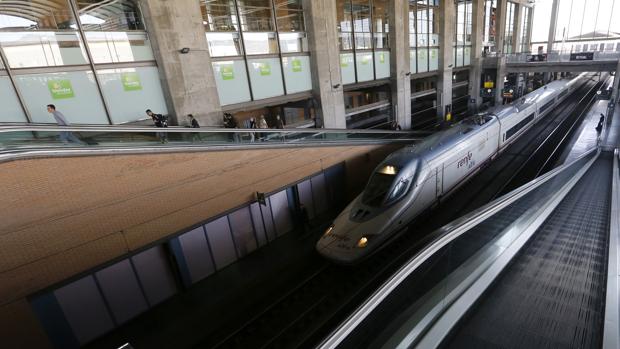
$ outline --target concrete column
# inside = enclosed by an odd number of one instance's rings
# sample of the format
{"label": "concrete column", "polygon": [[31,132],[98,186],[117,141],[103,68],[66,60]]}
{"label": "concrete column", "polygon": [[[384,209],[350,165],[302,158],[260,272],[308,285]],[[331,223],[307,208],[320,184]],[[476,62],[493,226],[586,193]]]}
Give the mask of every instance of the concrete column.
{"label": "concrete column", "polygon": [[521,35],[522,19],[524,8],[523,4],[516,4],[516,11],[514,21],[513,36],[512,41],[513,53],[521,52],[520,48],[521,40]]}
{"label": "concrete column", "polygon": [[504,46],[505,34],[506,20],[507,0],[498,0],[496,7],[496,32],[495,41],[496,51],[498,55],[504,54]]}
{"label": "concrete column", "polygon": [[409,28],[409,2],[401,0],[390,0],[389,6],[390,46],[391,51],[390,60],[392,103],[395,113],[394,117],[403,129],[411,129],[411,92],[410,69]]}
{"label": "concrete column", "polygon": [[340,68],[340,54],[337,33],[337,17],[336,0],[303,0],[303,7],[306,14],[306,22],[309,38],[309,47],[311,54],[311,63],[313,87],[313,96],[319,102],[320,108],[319,112],[324,128],[346,128],[346,124],[343,91]]}
{"label": "concrete column", "polygon": [[497,61],[495,91],[495,104],[498,105],[502,104],[503,98],[502,94],[504,87],[504,79],[506,72],[504,46],[505,35],[506,19],[507,0],[498,0],[496,12],[496,43]]}
{"label": "concrete column", "polygon": [[440,10],[438,15],[438,19],[440,24],[439,35],[439,68],[437,80],[437,98],[438,102],[437,113],[438,117],[441,121],[445,121],[446,113],[446,106],[452,104],[452,81],[454,58],[454,49],[453,45],[456,16],[454,0],[445,0],[440,2]]}
{"label": "concrete column", "polygon": [[555,32],[557,24],[557,20],[559,9],[560,0],[553,0],[551,16],[550,25],[548,33],[547,52],[548,53],[550,53],[553,49],[553,43],[555,39]]}
{"label": "concrete column", "polygon": [[480,87],[482,71],[482,55],[483,41],[484,19],[484,6],[485,0],[473,0],[472,5],[472,38],[471,61],[469,76],[469,96],[470,94],[469,111],[476,114],[482,102],[480,94]]}
{"label": "concrete column", "polygon": [[[181,124],[186,122],[185,115],[192,113],[202,126],[222,125],[221,109],[207,44],[199,2],[194,0],[177,0],[173,1],[159,0],[140,0],[141,6],[156,60],[157,60],[165,96],[168,105],[170,114],[178,120]],[[186,47],[191,50],[186,54],[181,54],[179,50]]]}
{"label": "concrete column", "polygon": [[620,60],[619,60],[617,65],[613,83],[613,87],[612,91],[611,100],[609,100],[613,103],[617,103],[617,99],[619,95],[620,81]]}
{"label": "concrete column", "polygon": [[[548,55],[553,49],[553,43],[555,39],[555,32],[557,24],[557,20],[559,9],[560,0],[553,0],[550,24],[548,32],[547,53]],[[550,75],[547,71],[543,75],[544,79],[543,83],[547,83],[550,79]]]}

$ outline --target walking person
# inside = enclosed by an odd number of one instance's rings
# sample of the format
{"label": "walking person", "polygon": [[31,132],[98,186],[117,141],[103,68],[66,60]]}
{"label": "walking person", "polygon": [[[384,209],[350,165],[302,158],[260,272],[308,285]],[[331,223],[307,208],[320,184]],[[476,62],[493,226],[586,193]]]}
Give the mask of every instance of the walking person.
{"label": "walking person", "polygon": [[[70,126],[70,124],[67,120],[63,113],[57,110],[55,104],[47,104],[47,110],[49,114],[50,112],[59,126]],[[59,137],[63,144],[67,144],[70,142],[82,145],[86,144],[78,138],[71,132],[67,131],[62,131],[59,133]]]}
{"label": "walking person", "polygon": [[[155,126],[159,128],[166,128],[168,127],[167,118],[161,114],[157,114],[153,113],[150,109],[147,109],[146,112],[147,115],[152,118],[153,121]],[[167,143],[168,143],[167,134],[166,132],[157,132],[156,135],[160,140],[162,144]]]}
{"label": "walking person", "polygon": [[596,127],[596,129],[597,133],[601,133],[602,131],[603,126],[605,118],[605,115],[601,113],[599,114],[601,115],[598,123]]}
{"label": "walking person", "polygon": [[[269,127],[266,120],[265,119],[264,115],[261,115],[258,124],[258,128],[263,129],[268,129]],[[262,141],[264,141],[266,137],[267,134],[264,133],[260,133],[259,135],[259,139]]]}
{"label": "walking person", "polygon": [[[191,128],[200,128],[200,126],[198,122],[194,117],[193,114],[188,114],[187,116],[189,120],[190,125],[188,126]],[[196,141],[194,140],[203,141],[199,132],[195,132],[197,133],[192,133],[192,142]]]}
{"label": "walking person", "polygon": [[[249,121],[249,128],[252,129],[257,129],[257,125],[256,121],[254,117],[251,117]],[[255,132],[251,131],[250,134],[251,142],[254,142],[255,140]],[[260,139],[260,135],[259,133],[259,137]]]}
{"label": "walking person", "polygon": [[[224,127],[227,128],[233,129],[238,128],[238,125],[236,120],[232,114],[228,113],[224,113],[224,118],[223,123],[224,121]],[[239,134],[236,132],[231,132],[230,134],[229,132],[229,137],[232,141],[237,142],[239,142]]]}

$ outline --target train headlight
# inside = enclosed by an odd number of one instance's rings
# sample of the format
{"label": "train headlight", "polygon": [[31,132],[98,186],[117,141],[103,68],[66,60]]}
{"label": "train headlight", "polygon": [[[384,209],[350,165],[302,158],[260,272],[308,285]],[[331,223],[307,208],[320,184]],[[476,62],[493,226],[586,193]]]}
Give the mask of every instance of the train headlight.
{"label": "train headlight", "polygon": [[368,242],[368,238],[364,236],[365,237],[362,237],[358,240],[357,245],[358,248],[363,248],[367,246]]}
{"label": "train headlight", "polygon": [[331,225],[325,232],[323,236],[327,236],[333,231],[334,225]]}

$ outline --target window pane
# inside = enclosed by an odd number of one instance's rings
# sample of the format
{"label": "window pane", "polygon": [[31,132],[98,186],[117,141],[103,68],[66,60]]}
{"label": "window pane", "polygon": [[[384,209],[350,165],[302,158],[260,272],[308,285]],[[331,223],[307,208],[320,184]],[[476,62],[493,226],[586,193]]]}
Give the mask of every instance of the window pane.
{"label": "window pane", "polygon": [[274,31],[275,29],[273,23],[272,9],[270,0],[237,0],[239,11],[242,31],[247,32],[259,32]]}
{"label": "window pane", "polygon": [[[114,124],[126,123],[139,120],[143,118],[144,109],[152,109],[164,115],[168,113],[160,83],[159,75],[157,67],[137,67],[135,68],[109,69],[98,71],[103,93],[109,107],[112,120]],[[132,103],[126,103],[129,99]]]}
{"label": "window pane", "polygon": [[248,55],[259,54],[278,54],[278,49],[276,37],[276,32],[244,32],[243,36],[246,52]]}
{"label": "window pane", "polygon": [[376,79],[386,78],[390,76],[390,51],[375,51],[375,58]]}
{"label": "window pane", "polygon": [[311,90],[312,88],[312,84],[310,68],[310,61],[309,56],[295,56],[291,57],[283,57],[282,60],[283,64],[285,81],[288,94]]}
{"label": "window pane", "polygon": [[337,18],[339,37],[340,50],[353,50],[352,41],[353,39],[352,34],[351,11],[351,5],[349,0],[337,0],[336,6],[337,8]]}
{"label": "window pane", "polygon": [[409,11],[409,39],[410,47],[413,48],[417,46],[416,35],[417,26],[415,4],[411,1],[410,0]]}
{"label": "window pane", "polygon": [[387,0],[373,0],[373,27],[375,39],[374,44],[376,48],[389,48],[389,24],[388,15],[389,5]]}
{"label": "window pane", "polygon": [[205,1],[201,1],[201,8],[203,20],[203,24],[205,28],[205,31],[212,32],[221,32],[238,31],[238,26],[235,7],[233,0],[207,0]]}
{"label": "window pane", "polygon": [[49,73],[15,76],[16,84],[20,90],[27,108],[32,116],[32,122],[55,123],[54,119],[46,110],[46,104],[52,103],[56,105],[57,109],[65,115],[70,123],[93,124],[109,124],[91,71],[77,71],[75,72]]}
{"label": "window pane", "polygon": [[355,82],[355,69],[354,62],[353,53],[340,53],[340,64],[342,79],[342,84],[349,84]]}
{"label": "window pane", "polygon": [[210,57],[238,56],[242,54],[242,48],[238,32],[207,32],[206,35],[208,43],[209,49]]}
{"label": "window pane", "polygon": [[110,63],[123,62],[146,61],[150,61],[154,60],[152,49],[146,32],[86,32],[85,35],[95,63]]}
{"label": "window pane", "polygon": [[308,51],[308,45],[307,40],[306,33],[279,33],[281,51],[284,53],[295,52],[304,52]]}
{"label": "window pane", "polygon": [[212,62],[213,70],[216,82],[216,85],[221,105],[226,105],[250,101],[249,87],[245,65],[243,59],[234,59],[236,60]]}
{"label": "window pane", "polygon": [[[11,1],[2,1],[7,4],[0,7],[0,29],[25,30],[31,31],[70,30],[77,30],[76,22],[70,7],[66,0],[45,1],[19,0],[13,0]],[[43,5],[39,3],[45,3],[48,5]]]}
{"label": "window pane", "polygon": [[37,67],[88,64],[88,62],[85,50],[77,32],[57,32],[32,31],[28,32],[0,32],[0,43],[5,53],[9,65],[14,68]]}
{"label": "window pane", "polygon": [[374,78],[374,71],[373,64],[374,66],[373,56],[373,52],[356,52],[356,62],[357,74],[358,82],[373,80]]}
{"label": "window pane", "polygon": [[370,16],[371,10],[369,1],[365,0],[353,0],[351,10],[355,40],[355,49],[372,49]]}
{"label": "window pane", "polygon": [[284,92],[282,82],[282,75],[280,66],[280,62],[278,58],[266,58],[264,59],[249,59],[248,62],[249,73],[254,99],[260,99],[284,95]]}
{"label": "window pane", "polygon": [[300,0],[276,0],[276,13],[278,28],[278,32],[286,32],[295,31],[293,32],[305,31],[305,25],[302,5]]}
{"label": "window pane", "polygon": [[115,31],[144,30],[145,28],[142,20],[142,16],[136,0],[118,0],[114,1],[104,0],[77,0],[82,28],[86,31]]}
{"label": "window pane", "polygon": [[0,76],[0,104],[3,108],[3,112],[0,115],[0,122],[27,122],[26,118],[20,105],[14,89],[12,85],[8,76]]}

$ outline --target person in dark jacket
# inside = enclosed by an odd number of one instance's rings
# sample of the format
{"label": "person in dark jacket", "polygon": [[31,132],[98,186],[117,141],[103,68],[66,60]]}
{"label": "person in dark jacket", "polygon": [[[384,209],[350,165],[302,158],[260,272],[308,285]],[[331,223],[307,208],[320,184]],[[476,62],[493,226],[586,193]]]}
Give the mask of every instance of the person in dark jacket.
{"label": "person in dark jacket", "polygon": [[[238,128],[238,125],[236,120],[232,114],[228,113],[224,113],[223,119],[224,127],[227,128],[232,128],[230,129]],[[239,134],[236,132],[232,133],[229,133],[229,139],[235,142],[239,142]]]}
{"label": "person in dark jacket", "polygon": [[194,117],[192,114],[188,114],[187,116],[189,120],[191,129],[192,128],[200,128],[200,126],[198,122]]}
{"label": "person in dark jacket", "polygon": [[[254,117],[251,117],[249,121],[248,125],[250,129],[257,129],[258,127],[257,123]],[[255,141],[256,133],[254,132],[250,132],[251,142],[253,142]]]}
{"label": "person in dark jacket", "polygon": [[276,129],[284,129],[284,125],[282,119],[281,120],[280,115],[277,115],[276,118]]}
{"label": "person in dark jacket", "polygon": [[[191,128],[200,128],[200,126],[198,122],[194,117],[192,114],[188,114],[187,116],[189,120],[190,125],[188,126]],[[192,133],[192,142],[196,141],[202,141],[201,136],[199,132],[195,132],[197,133]]]}
{"label": "person in dark jacket", "polygon": [[596,125],[596,129],[597,133],[601,133],[603,126],[605,118],[605,115],[601,113],[600,112],[600,117],[597,127]]}
{"label": "person in dark jacket", "polygon": [[[155,126],[159,128],[167,128],[168,126],[167,122],[167,118],[161,114],[157,114],[153,113],[150,109],[147,109],[146,112],[147,115],[152,118],[153,121]],[[160,140],[162,144],[164,143],[168,143],[167,134],[164,132],[157,132],[156,135]]]}

